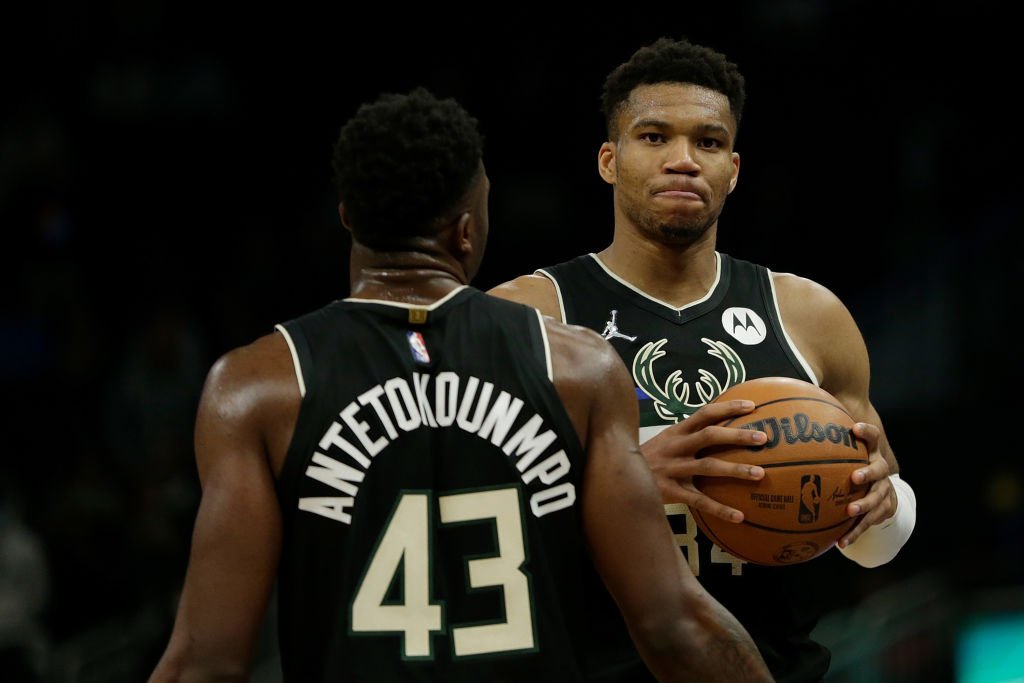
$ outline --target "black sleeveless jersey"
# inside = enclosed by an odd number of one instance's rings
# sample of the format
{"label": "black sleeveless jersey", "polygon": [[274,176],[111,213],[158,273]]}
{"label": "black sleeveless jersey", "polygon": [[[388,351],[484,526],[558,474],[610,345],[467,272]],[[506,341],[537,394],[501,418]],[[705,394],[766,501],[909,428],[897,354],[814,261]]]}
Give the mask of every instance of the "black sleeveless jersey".
{"label": "black sleeveless jersey", "polygon": [[[789,376],[818,384],[812,371],[788,338],[780,318],[770,272],[764,267],[718,253],[718,277],[704,298],[678,308],[652,298],[608,271],[593,253],[536,272],[555,282],[564,321],[594,329],[613,345],[632,373],[641,416],[640,443],[668,426],[686,418],[729,387],[743,381],[765,376]],[[699,530],[684,504],[665,505],[678,543],[698,579],[750,632],[778,682],[821,680],[831,659],[827,648],[811,641],[809,636],[820,615],[820,601],[827,593],[822,584],[840,553],[831,551],[811,562],[787,567],[766,567],[743,562],[715,546]]]}
{"label": "black sleeveless jersey", "polygon": [[[293,437],[277,484],[284,529],[278,584],[278,634],[284,680],[293,683],[356,681],[590,681],[593,667],[612,660],[603,652],[594,653],[593,614],[613,604],[588,558],[581,525],[580,496],[585,454],[552,382],[550,352],[538,311],[464,287],[426,308],[349,298],[278,326],[292,350],[303,398]],[[620,617],[603,642],[629,651],[632,646]]]}

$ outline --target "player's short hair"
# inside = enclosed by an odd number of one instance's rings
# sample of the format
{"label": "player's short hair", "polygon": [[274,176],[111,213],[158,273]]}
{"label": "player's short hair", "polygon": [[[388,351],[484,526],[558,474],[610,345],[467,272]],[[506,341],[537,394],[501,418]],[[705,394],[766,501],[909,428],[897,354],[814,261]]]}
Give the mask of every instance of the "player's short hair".
{"label": "player's short hair", "polygon": [[642,85],[670,82],[695,84],[719,92],[727,96],[738,130],[745,99],[745,81],[736,64],[728,60],[724,54],[705,46],[694,44],[683,38],[677,40],[663,37],[650,44],[640,48],[633,53],[629,60],[621,64],[608,74],[604,83],[602,94],[602,111],[605,117],[609,140],[617,136],[615,125],[616,117],[634,89]]}
{"label": "player's short hair", "polygon": [[431,234],[438,220],[464,195],[481,169],[483,138],[476,119],[452,98],[441,99],[419,86],[406,94],[384,93],[372,102],[364,103],[342,127],[333,150],[332,163],[336,188],[354,238],[358,243],[377,249],[400,249],[409,238]]}

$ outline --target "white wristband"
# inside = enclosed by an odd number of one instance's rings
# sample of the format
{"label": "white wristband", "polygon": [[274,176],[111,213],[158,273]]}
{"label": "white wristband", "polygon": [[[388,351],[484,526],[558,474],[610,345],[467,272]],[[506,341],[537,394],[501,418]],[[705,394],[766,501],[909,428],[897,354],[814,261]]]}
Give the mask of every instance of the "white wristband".
{"label": "white wristband", "polygon": [[869,528],[853,543],[845,548],[839,548],[841,553],[863,567],[870,568],[879,566],[892,560],[910,537],[916,522],[916,496],[912,488],[897,473],[889,476],[890,483],[896,493],[897,505],[896,513],[884,522]]}

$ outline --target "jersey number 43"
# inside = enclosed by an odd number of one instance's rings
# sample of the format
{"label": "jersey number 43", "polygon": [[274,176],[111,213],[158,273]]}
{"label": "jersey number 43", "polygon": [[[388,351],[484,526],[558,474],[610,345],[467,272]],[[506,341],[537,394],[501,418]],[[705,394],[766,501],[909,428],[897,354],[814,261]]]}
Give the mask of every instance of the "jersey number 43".
{"label": "jersey number 43", "polygon": [[[433,556],[432,492],[406,492],[399,496],[355,593],[351,606],[351,632],[356,633],[396,633],[402,635],[402,656],[406,659],[430,659],[433,655],[431,634],[446,630],[441,605],[431,601],[430,591]],[[529,575],[522,571],[526,556],[519,491],[512,487],[443,495],[437,498],[438,525],[488,523],[494,525],[497,548],[494,556],[465,559],[469,588],[500,586],[503,592],[505,621],[492,623],[450,627],[454,658],[492,653],[534,649],[536,643]],[[387,599],[388,590],[398,580],[403,600],[398,605]]]}

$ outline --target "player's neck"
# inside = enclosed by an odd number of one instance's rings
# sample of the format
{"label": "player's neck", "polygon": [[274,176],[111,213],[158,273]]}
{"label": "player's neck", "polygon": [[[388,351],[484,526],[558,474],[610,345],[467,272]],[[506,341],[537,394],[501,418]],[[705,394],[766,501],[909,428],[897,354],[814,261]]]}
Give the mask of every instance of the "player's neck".
{"label": "player's neck", "polygon": [[709,231],[707,238],[685,247],[674,248],[645,238],[635,233],[622,231],[617,233],[611,245],[598,254],[603,264],[617,276],[654,298],[674,306],[682,306],[705,296],[716,279],[718,269],[713,231]]}
{"label": "player's neck", "polygon": [[351,257],[350,297],[416,304],[430,304],[456,289],[469,283],[463,267],[453,259],[439,254],[410,251],[381,252],[354,244]]}

